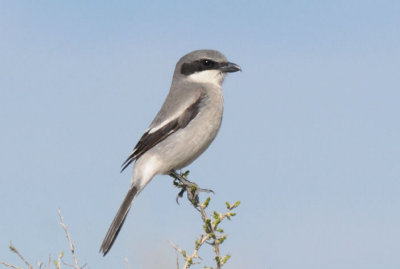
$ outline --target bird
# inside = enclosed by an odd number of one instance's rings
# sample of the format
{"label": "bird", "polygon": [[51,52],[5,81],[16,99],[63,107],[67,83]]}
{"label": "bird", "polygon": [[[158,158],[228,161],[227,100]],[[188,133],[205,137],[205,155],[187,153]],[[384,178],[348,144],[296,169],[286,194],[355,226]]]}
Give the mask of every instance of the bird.
{"label": "bird", "polygon": [[141,137],[130,155],[122,165],[121,172],[134,162],[130,188],[123,201],[100,247],[100,252],[105,256],[110,250],[124,223],[133,201],[155,175],[170,174],[187,166],[206,150],[215,138],[220,128],[223,114],[223,98],[222,85],[227,73],[241,71],[241,67],[229,61],[220,51],[208,50],[195,50],[185,55],[177,62],[174,73],[170,90],[161,108],[148,128]]}

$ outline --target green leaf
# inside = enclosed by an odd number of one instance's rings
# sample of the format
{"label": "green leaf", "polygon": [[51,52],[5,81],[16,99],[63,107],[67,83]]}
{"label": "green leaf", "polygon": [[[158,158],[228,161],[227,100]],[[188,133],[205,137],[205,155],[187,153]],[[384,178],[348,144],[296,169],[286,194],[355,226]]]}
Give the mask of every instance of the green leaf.
{"label": "green leaf", "polygon": [[232,255],[227,255],[223,257],[222,260],[221,264],[225,264],[229,259],[231,256]]}
{"label": "green leaf", "polygon": [[214,224],[214,227],[217,227],[220,223],[222,219],[219,219],[215,220],[213,224]]}

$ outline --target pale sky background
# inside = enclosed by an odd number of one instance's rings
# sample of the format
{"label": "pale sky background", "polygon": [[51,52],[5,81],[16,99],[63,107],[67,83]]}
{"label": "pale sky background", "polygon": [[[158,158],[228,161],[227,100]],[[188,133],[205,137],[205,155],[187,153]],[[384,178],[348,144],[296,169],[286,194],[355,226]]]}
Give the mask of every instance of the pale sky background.
{"label": "pale sky background", "polygon": [[91,269],[125,268],[124,257],[128,258],[132,268],[175,268],[176,254],[169,244],[169,240],[188,250],[192,249],[194,239],[202,231],[199,216],[183,199],[180,206],[175,203],[176,190],[168,176],[157,176],[137,199],[111,252],[104,259],[98,252],[101,242],[129,186],[131,170],[119,174],[120,166],[158,111],[170,87],[173,70],[178,59],[192,50],[207,48],[220,50],[232,61],[242,66],[243,72],[228,75],[224,85],[225,111],[221,132],[208,151],[189,167],[192,181],[215,191],[210,207],[222,211],[225,201],[241,201],[237,216],[223,227],[229,236],[221,251],[233,255],[225,269],[254,268],[277,269],[350,269],[400,268],[400,1],[236,1],[214,0],[148,1],[1,1],[0,7],[0,259],[23,266],[8,248],[10,240],[33,263],[69,250],[63,231],[58,223],[57,208],[61,208],[75,243],[78,258]]}

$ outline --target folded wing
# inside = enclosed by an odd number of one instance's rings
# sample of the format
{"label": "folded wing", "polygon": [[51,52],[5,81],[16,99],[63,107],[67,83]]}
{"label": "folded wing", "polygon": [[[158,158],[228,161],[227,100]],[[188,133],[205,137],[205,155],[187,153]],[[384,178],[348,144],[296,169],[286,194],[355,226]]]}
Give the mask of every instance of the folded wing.
{"label": "folded wing", "polygon": [[199,113],[206,95],[205,93],[202,93],[179,114],[175,117],[171,119],[167,122],[163,122],[161,127],[159,126],[154,126],[148,130],[144,133],[131,154],[122,165],[121,172],[127,168],[130,164],[141,156],[146,152],[175,132],[186,127]]}

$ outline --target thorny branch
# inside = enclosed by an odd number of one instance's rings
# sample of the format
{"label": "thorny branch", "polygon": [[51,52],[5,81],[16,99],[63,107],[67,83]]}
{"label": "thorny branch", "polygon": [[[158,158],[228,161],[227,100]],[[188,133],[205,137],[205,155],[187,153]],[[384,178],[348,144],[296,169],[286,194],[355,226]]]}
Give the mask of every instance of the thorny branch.
{"label": "thorny branch", "polygon": [[[227,262],[231,255],[221,256],[220,251],[220,245],[226,240],[227,236],[222,229],[218,227],[222,220],[226,218],[229,219],[237,213],[232,212],[232,210],[239,206],[240,202],[238,201],[231,205],[227,202],[226,204],[227,210],[224,214],[214,211],[212,218],[207,215],[206,209],[208,206],[211,199],[209,196],[203,203],[199,203],[199,198],[198,196],[199,192],[204,191],[204,189],[200,189],[196,184],[189,181],[186,178],[189,172],[187,171],[184,173],[178,174],[175,172],[170,174],[175,180],[174,185],[181,189],[181,190],[177,198],[181,197],[186,190],[188,194],[188,199],[195,208],[200,212],[203,223],[203,227],[204,231],[195,242],[195,246],[191,255],[188,255],[186,251],[181,249],[170,241],[170,243],[175,250],[182,255],[185,261],[183,269],[191,268],[189,267],[194,264],[199,264],[202,260],[198,253],[200,248],[206,243],[211,245],[215,254],[216,268],[219,269]],[[179,269],[179,264],[177,264],[177,268]],[[208,268],[212,269],[212,267],[204,267]],[[176,182],[177,179],[180,182]],[[209,192],[211,191],[207,190],[205,191]]]}

